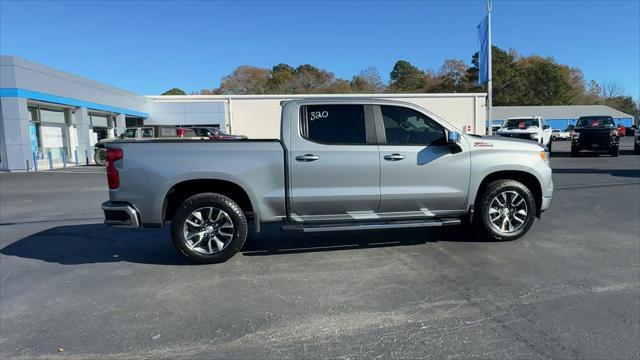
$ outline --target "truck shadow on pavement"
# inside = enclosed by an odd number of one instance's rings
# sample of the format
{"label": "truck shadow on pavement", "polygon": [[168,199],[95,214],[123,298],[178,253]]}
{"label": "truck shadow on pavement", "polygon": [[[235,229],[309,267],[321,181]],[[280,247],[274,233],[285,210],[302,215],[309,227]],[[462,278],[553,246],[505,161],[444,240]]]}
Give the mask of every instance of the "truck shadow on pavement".
{"label": "truck shadow on pavement", "polygon": [[[102,224],[87,224],[55,227],[39,232],[16,241],[0,250],[1,255],[33,259],[66,265],[119,262],[167,265],[189,265],[193,264],[177,252],[171,241],[168,229],[153,229],[139,230],[110,228]],[[363,248],[409,246],[441,241],[454,242],[475,242],[473,236],[460,227],[424,229],[407,229],[376,231],[355,231],[351,232],[306,234],[280,232],[280,224],[265,224],[260,234],[251,233],[239,255],[256,256],[282,255],[296,253],[338,251]]]}

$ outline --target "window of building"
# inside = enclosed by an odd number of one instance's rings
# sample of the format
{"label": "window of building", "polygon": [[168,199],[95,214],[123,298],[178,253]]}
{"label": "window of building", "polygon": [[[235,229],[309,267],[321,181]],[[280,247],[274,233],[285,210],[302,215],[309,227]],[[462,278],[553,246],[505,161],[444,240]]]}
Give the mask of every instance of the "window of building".
{"label": "window of building", "polygon": [[386,143],[390,145],[446,145],[446,138],[444,128],[436,122],[425,115],[412,109],[396,106],[380,106],[384,123],[386,139]]}
{"label": "window of building", "polygon": [[67,124],[66,115],[66,111],[62,110],[56,110],[50,109],[40,108],[39,121],[43,123],[50,123]]}
{"label": "window of building", "polygon": [[307,139],[317,142],[327,144],[366,144],[365,116],[363,105],[308,105],[302,107],[301,111],[302,125],[302,136]]}
{"label": "window of building", "polygon": [[103,115],[90,115],[91,122],[91,126],[93,127],[108,128],[108,117]]}

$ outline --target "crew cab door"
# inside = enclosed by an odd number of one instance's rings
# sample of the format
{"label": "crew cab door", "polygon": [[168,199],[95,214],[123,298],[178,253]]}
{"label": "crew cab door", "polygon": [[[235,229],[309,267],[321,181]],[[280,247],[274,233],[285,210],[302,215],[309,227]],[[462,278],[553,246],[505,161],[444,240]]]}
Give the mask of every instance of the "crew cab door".
{"label": "crew cab door", "polygon": [[470,155],[467,142],[463,142],[458,148],[453,148],[447,144],[447,129],[429,116],[411,108],[392,105],[373,106],[380,151],[381,175],[381,196],[380,213],[395,212],[410,213],[406,215],[431,216],[453,214],[465,211],[470,177]]}
{"label": "crew cab door", "polygon": [[380,165],[378,147],[375,141],[372,106],[367,104],[311,103],[298,107],[298,113],[291,115],[288,149],[290,210],[293,220],[330,220],[349,219],[363,212],[377,212],[380,200]]}

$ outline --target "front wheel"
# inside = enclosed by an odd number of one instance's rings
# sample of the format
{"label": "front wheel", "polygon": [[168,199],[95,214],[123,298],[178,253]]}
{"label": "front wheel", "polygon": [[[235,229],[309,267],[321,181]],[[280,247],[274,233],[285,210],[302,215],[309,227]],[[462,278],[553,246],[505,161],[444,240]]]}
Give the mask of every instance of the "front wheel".
{"label": "front wheel", "polygon": [[547,147],[549,153],[551,156],[552,148],[552,144],[554,140],[555,139],[550,139],[548,144]]}
{"label": "front wheel", "polygon": [[640,145],[634,144],[634,154],[639,155],[640,153]]}
{"label": "front wheel", "polygon": [[176,212],[172,220],[171,229],[172,240],[180,252],[192,261],[200,263],[220,263],[226,261],[241,249],[245,242],[248,228],[246,218],[240,207],[228,197],[214,193],[202,193],[193,196],[184,201]]}
{"label": "front wheel", "polygon": [[479,198],[477,205],[477,221],[473,222],[480,228],[478,229],[483,237],[499,241],[514,240],[524,235],[532,226],[537,209],[534,197],[530,189],[520,182],[514,180],[502,179],[489,183]]}

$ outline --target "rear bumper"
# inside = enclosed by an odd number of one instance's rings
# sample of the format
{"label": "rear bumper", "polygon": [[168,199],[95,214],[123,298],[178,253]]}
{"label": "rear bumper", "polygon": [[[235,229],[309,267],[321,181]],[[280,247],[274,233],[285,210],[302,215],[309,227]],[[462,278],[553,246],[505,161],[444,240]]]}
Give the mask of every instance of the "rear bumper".
{"label": "rear bumper", "polygon": [[104,223],[111,226],[120,227],[136,228],[140,226],[140,220],[138,212],[131,204],[124,202],[116,202],[108,201],[102,204],[102,210],[104,211],[105,217]]}

